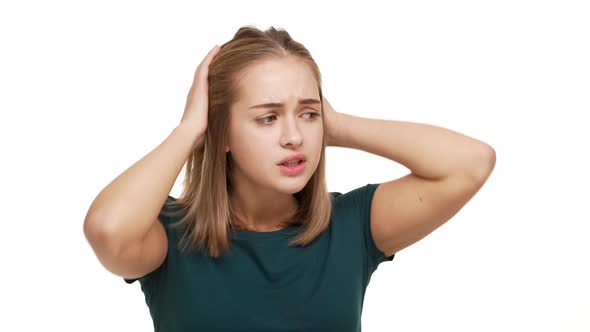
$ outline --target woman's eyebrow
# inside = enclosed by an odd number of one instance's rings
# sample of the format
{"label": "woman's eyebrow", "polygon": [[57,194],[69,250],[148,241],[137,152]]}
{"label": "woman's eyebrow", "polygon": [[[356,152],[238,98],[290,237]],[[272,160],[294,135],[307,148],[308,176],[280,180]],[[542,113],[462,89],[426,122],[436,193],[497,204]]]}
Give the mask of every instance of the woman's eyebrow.
{"label": "woman's eyebrow", "polygon": [[[285,105],[282,103],[264,103],[266,104],[261,104],[252,106],[247,109],[262,108],[281,108]],[[309,99],[301,99],[299,100],[299,104],[306,105],[316,104],[320,104],[321,103],[319,100],[311,98],[307,98]]]}

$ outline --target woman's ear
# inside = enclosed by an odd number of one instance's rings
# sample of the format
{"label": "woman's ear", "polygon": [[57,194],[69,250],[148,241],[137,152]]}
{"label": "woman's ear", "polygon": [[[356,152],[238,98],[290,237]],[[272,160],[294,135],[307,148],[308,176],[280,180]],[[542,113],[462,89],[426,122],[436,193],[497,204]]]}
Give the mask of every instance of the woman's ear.
{"label": "woman's ear", "polygon": [[226,153],[230,151],[229,145],[228,147],[226,144],[225,151]]}

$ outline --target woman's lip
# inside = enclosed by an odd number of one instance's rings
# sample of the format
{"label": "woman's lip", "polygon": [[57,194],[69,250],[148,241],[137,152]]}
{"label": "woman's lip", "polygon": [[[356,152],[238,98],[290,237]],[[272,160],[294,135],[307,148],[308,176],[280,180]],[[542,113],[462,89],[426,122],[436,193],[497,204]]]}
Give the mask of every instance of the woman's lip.
{"label": "woman's lip", "polygon": [[303,171],[306,165],[306,161],[302,161],[300,164],[293,166],[287,166],[280,164],[278,165],[282,172],[287,174],[290,175],[294,175],[298,174]]}
{"label": "woman's lip", "polygon": [[295,160],[299,160],[303,162],[306,162],[306,160],[301,158],[302,159],[299,159],[295,158],[297,159],[292,159],[288,161],[284,161],[280,163],[276,164],[279,165],[281,165],[288,162]]}
{"label": "woman's lip", "polygon": [[300,160],[305,161],[305,155],[302,153],[296,153],[284,159],[280,162],[277,165],[294,160]]}

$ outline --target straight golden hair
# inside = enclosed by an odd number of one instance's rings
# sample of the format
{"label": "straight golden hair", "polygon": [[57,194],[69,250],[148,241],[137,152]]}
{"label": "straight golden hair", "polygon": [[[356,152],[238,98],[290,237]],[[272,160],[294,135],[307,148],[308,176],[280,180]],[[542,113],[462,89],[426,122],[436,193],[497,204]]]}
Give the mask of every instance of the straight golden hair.
{"label": "straight golden hair", "polygon": [[[281,58],[291,56],[298,57],[312,68],[319,90],[320,101],[324,102],[321,87],[321,75],[317,65],[306,48],[301,44],[293,40],[285,30],[271,27],[264,32],[252,26],[242,26],[236,33],[232,39],[223,45],[210,64],[208,78],[209,92],[207,129],[202,144],[195,147],[187,160],[182,192],[178,199],[167,204],[161,214],[168,217],[183,215],[179,221],[170,225],[175,228],[181,228],[185,230],[180,243],[183,251],[189,243],[195,250],[207,250],[209,256],[216,258],[230,250],[230,242],[231,232],[239,228],[230,199],[232,185],[229,172],[231,165],[231,151],[226,153],[224,149],[228,142],[229,134],[230,108],[239,98],[239,83],[240,75],[250,65],[274,58]],[[325,154],[326,142],[325,129],[321,155],[317,169],[303,189],[293,195],[298,203],[297,212],[291,217],[282,221],[287,225],[300,225],[298,235],[290,240],[289,245],[304,246],[310,243],[329,226],[332,210],[332,201],[325,182]]]}

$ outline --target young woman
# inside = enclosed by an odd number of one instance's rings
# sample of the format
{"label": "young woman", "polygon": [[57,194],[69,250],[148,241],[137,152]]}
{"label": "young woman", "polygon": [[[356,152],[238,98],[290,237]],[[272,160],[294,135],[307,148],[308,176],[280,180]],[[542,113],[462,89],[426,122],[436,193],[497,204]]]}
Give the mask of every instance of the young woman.
{"label": "young woman", "polygon": [[[322,94],[320,72],[310,53],[283,30],[241,27],[230,42],[212,49],[197,68],[181,122],[166,140],[110,183],[97,197],[89,209],[84,226],[85,235],[105,268],[132,283],[139,279],[156,331],[359,331],[364,295],[372,274],[382,262],[391,261],[397,252],[421,239],[443,224],[461,209],[486,181],[495,164],[495,151],[485,143],[443,128],[415,123],[364,118],[336,112]],[[325,146],[338,146],[364,150],[397,161],[412,170],[407,176],[380,184],[368,184],[344,194],[327,191],[325,180]],[[176,199],[168,195],[186,161],[187,168],[182,195]]]}

